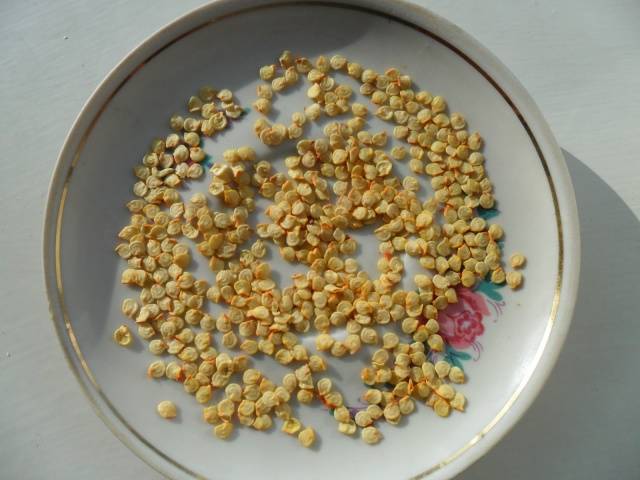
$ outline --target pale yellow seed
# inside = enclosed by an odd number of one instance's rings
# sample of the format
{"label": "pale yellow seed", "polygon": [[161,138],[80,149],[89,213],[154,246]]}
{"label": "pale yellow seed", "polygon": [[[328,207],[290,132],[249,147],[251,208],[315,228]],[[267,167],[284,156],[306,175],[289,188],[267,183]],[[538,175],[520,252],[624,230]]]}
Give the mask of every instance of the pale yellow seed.
{"label": "pale yellow seed", "polygon": [[262,414],[257,417],[253,422],[252,426],[257,430],[262,431],[270,429],[273,423],[271,418],[272,417],[266,414]]}
{"label": "pale yellow seed", "polygon": [[362,104],[358,103],[353,103],[351,107],[353,114],[358,117],[366,117],[368,114],[368,110],[366,106]]}
{"label": "pale yellow seed", "polygon": [[376,444],[382,439],[382,435],[380,431],[375,427],[371,426],[367,426],[367,427],[363,429],[361,433],[361,437],[365,443],[370,444]]}
{"label": "pale yellow seed", "polygon": [[303,389],[298,391],[296,397],[300,403],[304,404],[308,404],[312,402],[314,397],[312,390],[308,390]]}
{"label": "pale yellow seed", "polygon": [[434,366],[437,374],[440,378],[444,378],[448,376],[451,370],[451,366],[448,362],[441,360],[437,362],[436,362]]}
{"label": "pale yellow seed", "polygon": [[124,315],[130,318],[134,317],[138,311],[138,304],[135,300],[130,298],[123,299],[122,307],[122,311]]}
{"label": "pale yellow seed", "polygon": [[276,70],[276,66],[274,65],[268,65],[260,68],[259,73],[260,78],[263,80],[267,81],[268,80],[272,80],[275,76]]}
{"label": "pale yellow seed", "polygon": [[456,393],[453,399],[451,400],[450,405],[455,409],[459,411],[464,411],[466,402],[466,399],[464,395],[460,392],[456,392]]}
{"label": "pale yellow seed", "polygon": [[465,375],[463,371],[463,370],[456,366],[452,366],[449,372],[449,376],[450,380],[454,383],[460,384],[465,382]]}
{"label": "pale yellow seed", "polygon": [[248,385],[257,384],[260,380],[262,376],[262,375],[258,370],[252,369],[247,369],[243,374],[243,382]]}
{"label": "pale yellow seed", "polygon": [[219,402],[217,406],[218,415],[222,418],[228,419],[231,418],[235,411],[235,406],[233,401],[227,398],[225,398]]}
{"label": "pale yellow seed", "polygon": [[489,226],[488,232],[490,236],[493,240],[498,240],[502,238],[504,233],[503,234],[503,230],[501,226],[497,224],[493,224]]}
{"label": "pale yellow seed", "polygon": [[338,407],[343,405],[343,399],[342,395],[338,392],[336,391],[332,391],[327,394],[324,398],[324,399],[328,406],[332,408]]}
{"label": "pale yellow seed", "polygon": [[400,419],[401,413],[399,407],[397,403],[390,403],[385,406],[383,413],[386,420],[390,422],[395,422]]}
{"label": "pale yellow seed", "polygon": [[203,409],[203,420],[207,423],[214,425],[220,423],[221,420],[218,414],[215,406],[208,406]]}
{"label": "pale yellow seed", "polygon": [[198,388],[198,389],[195,394],[196,401],[199,403],[203,404],[208,403],[212,396],[212,389],[211,385],[205,385]]}
{"label": "pale yellow seed", "polygon": [[452,127],[457,130],[459,130],[465,127],[466,123],[464,117],[459,113],[452,113],[450,118],[450,122]]}
{"label": "pale yellow seed", "polygon": [[411,413],[415,410],[415,404],[414,400],[410,397],[408,396],[404,396],[406,397],[401,398],[398,404],[399,404],[399,408],[402,415],[407,415]]}
{"label": "pale yellow seed", "polygon": [[151,378],[161,378],[165,375],[166,369],[165,363],[161,359],[156,361],[152,362],[149,366],[147,370],[147,375]]}
{"label": "pale yellow seed", "polygon": [[222,422],[214,427],[213,431],[214,431],[215,436],[221,439],[228,439],[232,433],[234,428],[233,423],[229,422]]}
{"label": "pale yellow seed", "polygon": [[338,431],[346,435],[351,435],[355,434],[357,430],[357,426],[353,420],[349,420],[348,422],[340,422],[338,425]]}
{"label": "pale yellow seed", "polygon": [[308,448],[312,446],[315,441],[316,436],[314,430],[310,427],[308,427],[299,432],[298,437],[299,442],[305,447]]}
{"label": "pale yellow seed", "polygon": [[317,390],[320,395],[325,395],[329,393],[332,389],[332,383],[330,379],[328,378],[323,378],[319,380],[318,381],[316,385]]}
{"label": "pale yellow seed", "polygon": [[340,407],[335,408],[333,413],[334,417],[338,422],[345,423],[349,422],[351,418],[349,410],[345,407],[344,406],[340,406]]}
{"label": "pale yellow seed", "polygon": [[521,272],[514,271],[512,272],[508,272],[506,275],[506,281],[508,286],[512,289],[516,289],[520,287],[522,283],[523,279],[523,276]]}
{"label": "pale yellow seed", "polygon": [[289,418],[283,422],[282,429],[283,432],[292,435],[296,434],[300,431],[302,426],[300,421],[295,418]]}
{"label": "pale yellow seed", "polygon": [[436,414],[441,417],[446,417],[449,415],[450,411],[450,407],[449,403],[444,400],[440,399],[437,399],[434,404],[433,407]]}
{"label": "pale yellow seed", "polygon": [[519,268],[523,267],[526,262],[526,258],[523,254],[519,253],[514,253],[510,258],[510,263],[512,268]]}
{"label": "pale yellow seed", "polygon": [[188,100],[188,111],[192,113],[197,112],[201,110],[203,104],[202,100],[199,97],[193,96]]}
{"label": "pale yellow seed", "polygon": [[500,284],[504,283],[506,279],[506,275],[504,271],[501,267],[499,267],[493,271],[491,275],[491,281],[496,284]]}
{"label": "pale yellow seed", "polygon": [[358,412],[357,412],[355,416],[354,420],[357,426],[362,427],[362,428],[367,427],[372,424],[373,420],[369,414],[366,410],[362,410]]}
{"label": "pale yellow seed", "polygon": [[133,341],[133,337],[127,325],[121,325],[114,331],[113,336],[114,341],[120,345],[126,347],[130,345]]}
{"label": "pale yellow seed", "polygon": [[170,126],[172,130],[177,131],[181,131],[183,127],[184,123],[184,118],[179,115],[175,115],[171,117],[170,122]]}
{"label": "pale yellow seed", "polygon": [[330,65],[332,69],[337,70],[343,69],[347,64],[347,59],[343,56],[338,54],[333,56],[332,56],[329,62]]}
{"label": "pale yellow seed", "polygon": [[258,98],[253,104],[254,109],[260,113],[264,115],[268,114],[270,112],[271,108],[271,102],[269,99],[263,98]]}
{"label": "pale yellow seed", "polygon": [[374,404],[370,405],[366,408],[366,409],[369,414],[374,421],[379,419],[383,416],[383,412],[382,408],[378,405]]}
{"label": "pale yellow seed", "polygon": [[321,334],[316,337],[315,344],[316,342],[316,348],[320,351],[325,351],[331,349],[331,348],[334,343],[334,339],[328,334]]}
{"label": "pale yellow seed", "polygon": [[401,146],[397,146],[392,148],[390,152],[392,157],[397,160],[402,160],[406,157],[407,153],[406,149]]}
{"label": "pale yellow seed", "polygon": [[166,400],[160,402],[157,406],[157,412],[162,418],[169,419],[175,418],[177,415],[177,408],[175,404],[171,401]]}
{"label": "pale yellow seed", "polygon": [[442,338],[439,334],[434,334],[429,336],[427,342],[430,348],[435,351],[442,351],[444,348],[444,342]]}

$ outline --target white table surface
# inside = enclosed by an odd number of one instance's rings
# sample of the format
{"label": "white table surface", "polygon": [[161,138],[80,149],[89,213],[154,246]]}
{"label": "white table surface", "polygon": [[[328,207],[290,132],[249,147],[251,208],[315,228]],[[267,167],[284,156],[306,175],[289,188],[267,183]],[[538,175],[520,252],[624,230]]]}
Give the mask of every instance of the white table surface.
{"label": "white table surface", "polygon": [[[640,335],[640,187],[640,2],[636,0],[565,1],[543,0],[510,1],[428,0],[419,2],[461,26],[496,54],[527,87],[548,120],[565,154],[576,192],[580,216],[583,247],[581,283],[575,317],[563,353],[545,389],[525,417],[496,448],[458,478],[463,479],[640,479],[640,384],[637,373]],[[5,0],[0,3],[0,199],[4,216],[0,230],[0,475],[1,479],[155,479],[160,477],[115,438],[93,412],[67,366],[50,321],[44,292],[41,259],[41,228],[49,179],[64,137],[80,108],[103,77],[129,50],[165,23],[201,4],[203,0],[115,0],[107,2],[80,0]]]}

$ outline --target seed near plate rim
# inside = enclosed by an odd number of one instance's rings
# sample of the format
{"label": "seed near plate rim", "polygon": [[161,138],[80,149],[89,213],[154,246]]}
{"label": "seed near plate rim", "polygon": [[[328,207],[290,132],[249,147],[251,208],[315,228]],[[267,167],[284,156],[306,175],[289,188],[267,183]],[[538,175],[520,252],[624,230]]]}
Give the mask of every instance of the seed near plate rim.
{"label": "seed near plate rim", "polygon": [[[576,207],[570,180],[561,152],[542,116],[522,86],[494,56],[460,29],[425,9],[402,1],[360,0],[346,4],[337,2],[305,1],[301,2],[275,1],[238,10],[232,0],[221,0],[201,7],[181,17],[151,36],[127,55],[107,76],[90,97],[75,121],[62,147],[50,185],[44,228],[43,255],[46,288],[53,322],[66,358],[96,413],[122,442],[153,468],[165,476],[186,474],[195,478],[203,478],[161,452],[131,427],[105,396],[83,357],[65,306],[60,257],[61,230],[65,204],[71,178],[87,139],[109,102],[129,79],[151,59],[179,40],[222,19],[257,10],[282,6],[326,6],[361,11],[398,22],[422,33],[441,43],[462,58],[484,76],[501,95],[521,121],[540,157],[553,200],[559,239],[559,260],[557,281],[549,319],[541,342],[531,364],[531,370],[495,418],[463,447],[451,456],[414,477],[423,478],[436,472],[450,476],[460,472],[489,450],[515,423],[533,401],[551,371],[567,332],[576,297],[579,268],[579,239]],[[466,49],[466,53],[435,33],[414,23],[407,18],[440,31]],[[489,434],[493,438],[483,443],[464,457],[462,455]],[[480,67],[471,57],[481,59],[487,70]],[[152,452],[159,456],[164,463],[147,456]],[[560,200],[553,181],[560,184]],[[516,404],[526,388],[527,396]],[[203,23],[198,20],[203,17],[213,18]],[[187,29],[189,24],[196,24],[195,28]],[[498,81],[486,71],[490,69]],[[544,352],[545,362],[539,365]],[[138,439],[130,439],[130,432]],[[510,96],[503,88],[510,89]],[[130,431],[122,429],[118,422]],[[53,244],[54,256],[50,251]]]}

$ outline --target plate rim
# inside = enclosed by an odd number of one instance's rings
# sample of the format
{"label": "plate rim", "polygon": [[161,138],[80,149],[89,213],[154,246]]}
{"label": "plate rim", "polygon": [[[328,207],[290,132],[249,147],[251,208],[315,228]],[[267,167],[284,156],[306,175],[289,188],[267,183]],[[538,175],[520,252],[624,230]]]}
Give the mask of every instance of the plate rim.
{"label": "plate rim", "polygon": [[[528,378],[523,378],[510,399],[491,422],[453,455],[412,478],[449,478],[462,472],[485,454],[509,432],[528,409],[540,392],[556,362],[570,325],[577,295],[580,264],[580,240],[577,209],[574,192],[564,157],[545,119],[529,94],[511,72],[487,49],[467,33],[446,19],[421,6],[402,0],[334,0],[330,1],[248,0],[239,5],[232,0],[216,0],[192,10],[168,23],[134,47],[105,77],[94,90],[79,112],[62,145],[49,185],[43,228],[43,260],[45,285],[50,313],[61,348],[72,371],[95,412],[120,441],[157,472],[169,478],[183,478],[186,473],[192,478],[204,478],[165,455],[129,426],[101,391],[83,358],[64,307],[59,258],[50,251],[59,244],[61,210],[66,194],[66,186],[76,165],[88,133],[98,120],[109,100],[143,63],[185,36],[231,14],[241,14],[252,9],[288,5],[332,6],[359,10],[391,18],[423,32],[452,48],[487,78],[519,116],[541,158],[556,209],[559,247],[558,283],[548,324],[533,360]],[[186,27],[202,18],[209,18],[193,28]],[[436,36],[426,25],[441,30]]]}

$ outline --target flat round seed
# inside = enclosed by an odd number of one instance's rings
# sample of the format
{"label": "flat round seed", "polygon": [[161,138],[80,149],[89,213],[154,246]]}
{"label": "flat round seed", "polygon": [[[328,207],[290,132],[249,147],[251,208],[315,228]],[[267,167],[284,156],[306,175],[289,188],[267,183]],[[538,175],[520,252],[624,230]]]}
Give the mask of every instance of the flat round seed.
{"label": "flat round seed", "polygon": [[162,401],[158,404],[156,409],[158,414],[163,418],[167,419],[171,419],[177,417],[177,407],[172,401],[166,400]]}
{"label": "flat round seed", "polygon": [[299,420],[295,418],[290,418],[283,422],[282,431],[290,435],[295,435],[300,431],[302,426]]}
{"label": "flat round seed", "polygon": [[233,423],[229,422],[222,422],[214,427],[213,431],[216,437],[222,439],[228,439],[232,433],[234,428]]}
{"label": "flat round seed", "polygon": [[113,334],[113,338],[115,342],[122,346],[126,347],[130,345],[133,341],[133,337],[129,329],[126,325],[122,325],[116,329]]}
{"label": "flat round seed", "polygon": [[450,407],[449,403],[444,400],[440,399],[436,400],[433,406],[435,412],[438,416],[443,417],[447,417],[450,413]]}
{"label": "flat round seed", "polygon": [[382,438],[382,434],[377,428],[372,426],[367,426],[369,427],[364,428],[361,433],[361,437],[365,443],[370,444],[375,444],[379,442]]}
{"label": "flat round seed", "polygon": [[512,272],[508,272],[506,275],[506,280],[507,284],[510,288],[515,289],[519,288],[521,285],[523,280],[523,276],[521,272],[514,271]]}
{"label": "flat round seed", "polygon": [[298,437],[299,442],[305,447],[308,448],[312,446],[315,441],[316,436],[315,431],[311,427],[307,427],[299,432]]}
{"label": "flat round seed", "polygon": [[455,366],[450,369],[449,373],[449,377],[452,382],[460,384],[465,382],[465,375],[462,369],[456,366]]}
{"label": "flat round seed", "polygon": [[519,268],[523,267],[526,262],[526,258],[523,254],[519,253],[514,253],[510,258],[510,264],[512,268]]}
{"label": "flat round seed", "polygon": [[165,363],[160,360],[151,363],[147,370],[147,375],[151,378],[161,378],[165,375],[166,369]]}
{"label": "flat round seed", "polygon": [[122,311],[124,315],[130,318],[134,317],[138,311],[138,306],[137,302],[133,299],[129,298],[127,298],[123,300],[122,307]]}
{"label": "flat round seed", "polygon": [[367,427],[372,424],[373,420],[369,414],[366,410],[362,410],[358,412],[357,412],[354,419],[355,423],[360,427]]}

